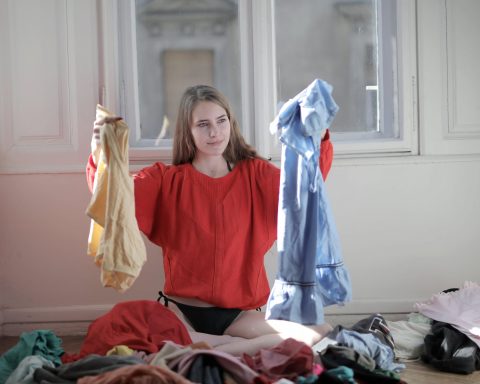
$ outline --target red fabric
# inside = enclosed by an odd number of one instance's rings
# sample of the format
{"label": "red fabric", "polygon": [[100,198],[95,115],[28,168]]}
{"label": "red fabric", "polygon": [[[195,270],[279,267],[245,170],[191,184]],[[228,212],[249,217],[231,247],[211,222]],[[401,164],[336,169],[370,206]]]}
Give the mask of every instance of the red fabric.
{"label": "red fabric", "polygon": [[319,166],[324,180],[326,180],[328,174],[331,168],[333,156],[333,146],[330,140],[330,133],[327,128],[324,138],[322,139],[321,146],[319,161]]}
{"label": "red fabric", "polygon": [[[240,161],[229,174],[221,178],[211,178],[198,172],[189,164],[174,166],[156,163],[134,175],[136,216],[140,230],[154,243],[162,247],[165,276],[164,292],[168,295],[201,299],[218,307],[248,309],[258,308],[266,303],[270,289],[264,265],[264,256],[277,237],[277,217],[280,176],[280,169],[267,161],[258,159]],[[325,179],[331,165],[333,153],[328,131],[321,145],[320,166]],[[92,187],[95,170],[91,157],[87,166],[87,179]]]}
{"label": "red fabric", "polygon": [[61,359],[64,363],[77,360],[90,354],[106,355],[109,350],[118,345],[125,345],[134,350],[150,353],[158,352],[167,339],[181,345],[190,345],[192,341],[186,328],[177,316],[163,305],[155,301],[141,300],[143,301],[129,301],[117,304],[108,312],[91,323],[79,354],[64,354]]}
{"label": "red fabric", "polygon": [[94,376],[86,376],[81,378],[76,382],[79,384],[156,384],[162,383],[167,384],[189,384],[193,383],[180,375],[165,367],[137,364],[136,365],[126,366]]}
{"label": "red fabric", "polygon": [[242,358],[244,363],[257,372],[262,374],[272,380],[278,380],[282,378],[290,379],[294,379],[300,376],[305,376],[312,373],[313,365],[313,351],[308,345],[292,338],[288,338],[272,348],[262,349],[252,356],[244,354]]}

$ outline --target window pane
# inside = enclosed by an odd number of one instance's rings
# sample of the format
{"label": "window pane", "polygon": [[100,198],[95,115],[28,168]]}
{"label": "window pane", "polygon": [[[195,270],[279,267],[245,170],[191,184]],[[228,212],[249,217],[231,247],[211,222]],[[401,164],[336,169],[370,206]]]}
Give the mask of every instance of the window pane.
{"label": "window pane", "polygon": [[[298,93],[316,78],[320,78],[330,83],[334,88],[333,95],[340,108],[331,128],[334,133],[346,133],[360,133],[362,138],[374,135],[384,135],[386,131],[393,132],[393,90],[394,76],[392,56],[395,45],[394,0],[385,0],[380,3],[374,0],[302,0],[298,1],[276,0],[274,4],[275,8],[277,79],[277,99],[279,105]],[[388,55],[389,60],[381,60]]]}
{"label": "window pane", "polygon": [[237,2],[228,0],[213,1],[181,0],[136,0],[136,27],[137,59],[141,139],[134,143],[135,146],[171,146],[179,101],[186,87],[197,84],[206,84],[215,86],[229,99],[238,118],[241,118],[241,100],[239,54],[238,50],[239,44],[238,22],[237,17],[238,11]]}

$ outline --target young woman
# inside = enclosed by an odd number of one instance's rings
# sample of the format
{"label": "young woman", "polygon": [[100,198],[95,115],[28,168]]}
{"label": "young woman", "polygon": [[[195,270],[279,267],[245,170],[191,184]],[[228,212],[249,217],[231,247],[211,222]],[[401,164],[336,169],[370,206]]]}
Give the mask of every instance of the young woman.
{"label": "young woman", "polygon": [[[189,329],[203,334],[199,338],[205,338],[219,349],[233,354],[254,353],[261,348],[268,348],[289,337],[313,345],[332,329],[328,324],[307,326],[283,320],[265,320],[265,314],[257,310],[266,303],[270,291],[264,264],[264,255],[274,243],[277,233],[277,213],[280,173],[278,168],[258,155],[254,149],[246,143],[240,132],[239,126],[225,97],[212,86],[198,85],[187,89],[181,99],[174,138],[172,166],[158,162],[133,175],[136,216],[140,230],[154,243],[162,248],[165,277],[164,292],[159,293],[165,304],[176,313]],[[324,179],[331,165],[332,149],[327,130],[321,146],[320,166]],[[104,121],[95,121],[92,142],[92,155],[99,151],[99,130]],[[95,156],[91,155],[87,167],[87,179],[92,189],[96,167]],[[218,335],[216,339],[207,335]]]}

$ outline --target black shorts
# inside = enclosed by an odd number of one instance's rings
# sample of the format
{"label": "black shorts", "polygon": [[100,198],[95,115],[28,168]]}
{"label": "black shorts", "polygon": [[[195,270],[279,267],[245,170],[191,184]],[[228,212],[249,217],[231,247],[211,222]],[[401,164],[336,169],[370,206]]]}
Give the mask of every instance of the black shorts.
{"label": "black shorts", "polygon": [[226,329],[229,327],[242,311],[242,310],[235,308],[205,307],[201,307],[184,304],[171,299],[164,295],[162,291],[160,291],[157,301],[164,299],[164,305],[168,307],[168,301],[175,303],[185,317],[189,322],[195,331],[215,335],[223,335]]}

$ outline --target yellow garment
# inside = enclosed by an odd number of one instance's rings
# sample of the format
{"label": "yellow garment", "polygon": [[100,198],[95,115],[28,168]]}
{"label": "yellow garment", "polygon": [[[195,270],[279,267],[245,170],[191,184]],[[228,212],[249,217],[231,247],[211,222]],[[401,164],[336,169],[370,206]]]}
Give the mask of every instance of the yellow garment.
{"label": "yellow garment", "polygon": [[[129,173],[128,146],[128,126],[121,120],[114,123],[104,124],[100,130],[100,138],[102,147],[95,176],[93,194],[86,213],[92,220],[88,242],[88,254],[95,257],[95,263],[101,267],[101,282],[106,287],[111,287],[122,292],[129,288],[138,276],[146,259],[146,249],[135,216],[135,209],[133,181]],[[111,113],[102,106],[97,105],[97,118],[112,117]]]}
{"label": "yellow garment", "polygon": [[135,352],[134,350],[125,345],[118,345],[116,346],[115,346],[106,353],[106,356],[114,355],[121,356],[130,356],[134,354]]}

